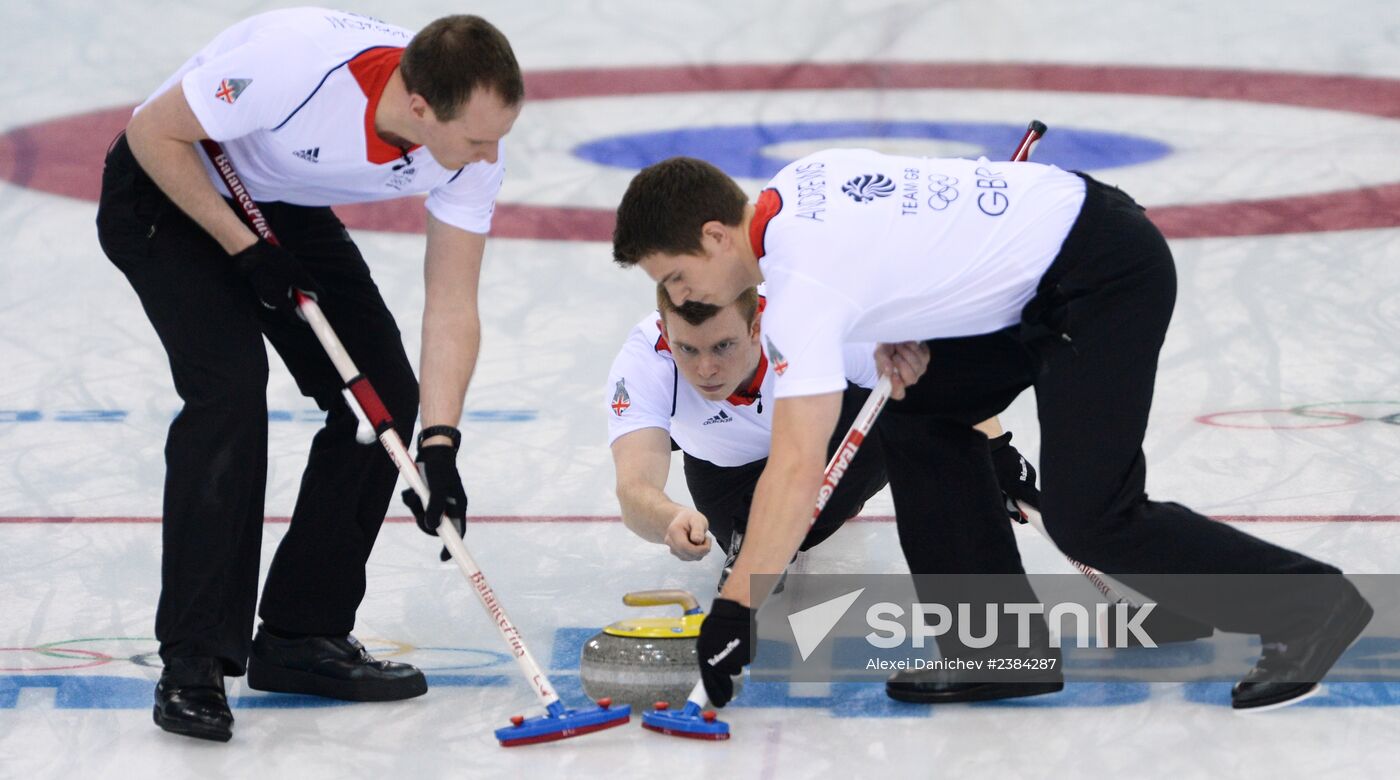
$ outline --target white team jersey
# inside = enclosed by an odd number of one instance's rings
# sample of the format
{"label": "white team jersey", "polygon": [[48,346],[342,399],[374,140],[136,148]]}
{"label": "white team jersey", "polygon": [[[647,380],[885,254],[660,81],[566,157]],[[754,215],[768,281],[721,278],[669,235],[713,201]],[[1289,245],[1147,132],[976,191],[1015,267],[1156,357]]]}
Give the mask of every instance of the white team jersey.
{"label": "white team jersey", "polygon": [[765,343],[776,377],[775,398],[819,394],[845,387],[841,344],[849,342],[895,342],[976,335],[992,332],[1016,323],[1083,206],[1084,184],[1082,178],[1049,165],[891,156],[867,150],[829,150],[804,157],[781,170],[759,197],[750,235],[766,284],[769,303],[762,322]]}
{"label": "white team jersey", "polygon": [[[504,170],[504,155],[494,163],[478,162],[461,169],[445,169],[422,147],[404,153],[375,134],[372,118],[382,92],[413,32],[364,16],[317,8],[298,8],[259,14],[228,28],[182,66],[152,97],[178,85],[205,131],[228,151],[246,188],[256,200],[322,206],[389,199],[427,192],[427,209],[441,221],[475,233],[488,233]],[[199,151],[212,182],[221,193],[228,193],[203,151]]]}
{"label": "white team jersey", "polygon": [[[753,383],[723,401],[709,401],[681,377],[659,328],[659,313],[653,312],[632,329],[612,366],[606,390],[610,443],[627,433],[644,428],[665,429],[683,452],[722,467],[741,466],[767,457],[770,450],[772,410],[763,403],[764,398],[772,398],[774,378],[767,355],[762,355]],[[874,357],[875,344],[848,344],[842,349],[846,378],[863,387],[872,388],[878,379]]]}

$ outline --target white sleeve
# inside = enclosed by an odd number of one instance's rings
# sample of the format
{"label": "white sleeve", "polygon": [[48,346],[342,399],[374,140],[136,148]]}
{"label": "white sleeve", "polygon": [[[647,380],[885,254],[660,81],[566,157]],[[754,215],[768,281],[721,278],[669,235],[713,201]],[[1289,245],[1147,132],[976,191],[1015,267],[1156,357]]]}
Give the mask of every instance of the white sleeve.
{"label": "white sleeve", "polygon": [[473,233],[487,234],[491,227],[496,201],[503,182],[505,170],[505,154],[503,146],[495,163],[478,162],[467,166],[449,182],[434,189],[428,195],[426,206],[429,212],[440,221]]}
{"label": "white sleeve", "polygon": [[325,74],[317,69],[315,44],[308,38],[283,29],[269,31],[197,65],[182,77],[181,84],[186,101],[210,138],[221,142],[241,137],[262,129],[273,129],[286,120],[314,91]]}
{"label": "white sleeve", "polygon": [[843,345],[843,357],[847,380],[863,388],[873,389],[878,381],[878,372],[874,355],[876,347],[875,343],[849,343]]}
{"label": "white sleeve", "polygon": [[838,392],[845,389],[847,381],[843,344],[853,310],[849,301],[810,281],[789,279],[782,282],[780,290],[773,280],[769,280],[770,293],[763,317],[762,333],[770,364],[775,376],[775,397],[780,398]]}
{"label": "white sleeve", "polygon": [[605,390],[605,398],[609,432],[609,444],[626,433],[645,428],[658,428],[669,432],[677,378],[674,365],[669,358],[658,353],[641,332],[634,329],[613,363]]}

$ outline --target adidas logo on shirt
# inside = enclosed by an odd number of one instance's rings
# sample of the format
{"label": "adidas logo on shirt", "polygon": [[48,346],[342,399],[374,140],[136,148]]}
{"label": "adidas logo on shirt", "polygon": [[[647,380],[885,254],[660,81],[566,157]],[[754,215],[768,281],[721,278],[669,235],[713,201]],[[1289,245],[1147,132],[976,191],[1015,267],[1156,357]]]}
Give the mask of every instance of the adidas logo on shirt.
{"label": "adidas logo on shirt", "polygon": [[319,155],[319,147],[296,151],[293,153],[297,157],[312,163],[317,163]]}
{"label": "adidas logo on shirt", "polygon": [[702,427],[718,423],[725,423],[730,422],[733,418],[727,414],[723,409],[719,413],[711,417],[702,424]]}

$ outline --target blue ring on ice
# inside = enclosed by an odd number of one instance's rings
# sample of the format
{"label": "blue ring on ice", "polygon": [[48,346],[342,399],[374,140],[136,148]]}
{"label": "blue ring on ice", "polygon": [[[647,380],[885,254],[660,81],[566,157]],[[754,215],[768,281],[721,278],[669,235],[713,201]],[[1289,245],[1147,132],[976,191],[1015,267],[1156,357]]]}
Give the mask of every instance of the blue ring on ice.
{"label": "blue ring on ice", "polygon": [[[993,160],[1007,159],[1026,130],[1024,124],[957,122],[888,121],[838,121],[830,122],[806,122],[677,129],[617,135],[582,144],[572,150],[575,156],[598,164],[635,170],[677,155],[703,158],[735,177],[768,180],[792,160],[768,152],[776,144],[827,139],[849,143],[863,139],[929,139],[963,143],[976,148],[963,156],[974,158],[983,155]],[[1033,156],[1035,161],[1054,164],[1068,170],[1098,170],[1140,164],[1163,158],[1172,152],[1172,147],[1161,141],[1134,135],[1077,128],[1052,126]]]}

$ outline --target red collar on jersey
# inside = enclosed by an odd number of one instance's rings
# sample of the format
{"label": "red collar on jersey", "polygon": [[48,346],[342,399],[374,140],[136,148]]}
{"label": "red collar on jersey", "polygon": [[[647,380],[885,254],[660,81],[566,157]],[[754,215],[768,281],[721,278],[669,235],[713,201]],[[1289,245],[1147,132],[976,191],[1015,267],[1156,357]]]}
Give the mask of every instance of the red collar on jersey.
{"label": "red collar on jersey", "polygon": [[[750,405],[761,398],[761,389],[768,367],[768,360],[765,352],[760,348],[760,360],[752,380],[746,387],[737,390],[725,400],[735,406]],[[657,352],[672,352],[663,331],[658,337],[654,347]],[[760,317],[766,305],[766,296],[760,295],[758,301],[758,313]],[[656,323],[659,330],[663,327],[659,318]]]}
{"label": "red collar on jersey", "polygon": [[[768,360],[766,354],[760,349],[760,360],[752,380],[748,386],[737,390],[729,396],[726,400],[733,405],[738,406],[750,405],[761,398],[761,389],[768,367]],[[759,411],[763,409],[760,404]]]}
{"label": "red collar on jersey", "polygon": [[382,139],[375,130],[374,119],[383,91],[399,64],[404,50],[397,47],[383,47],[367,50],[349,61],[349,69],[368,100],[364,118],[366,145],[366,157],[369,162],[378,165],[396,161],[402,158],[405,152],[417,150],[420,144],[404,150]]}
{"label": "red collar on jersey", "polygon": [[783,204],[781,195],[776,189],[770,188],[764,190],[759,196],[749,230],[749,240],[757,258],[762,259],[765,255],[766,251],[764,242],[769,221],[781,210]]}

